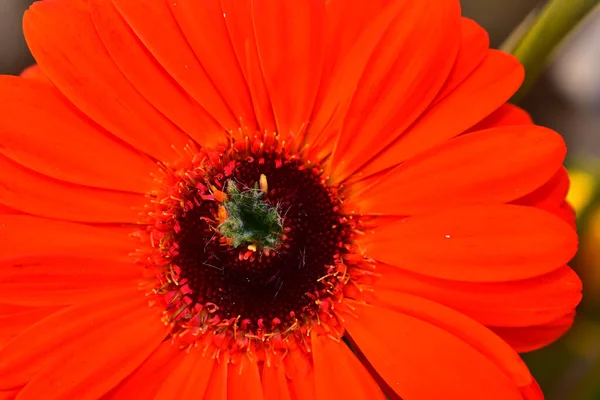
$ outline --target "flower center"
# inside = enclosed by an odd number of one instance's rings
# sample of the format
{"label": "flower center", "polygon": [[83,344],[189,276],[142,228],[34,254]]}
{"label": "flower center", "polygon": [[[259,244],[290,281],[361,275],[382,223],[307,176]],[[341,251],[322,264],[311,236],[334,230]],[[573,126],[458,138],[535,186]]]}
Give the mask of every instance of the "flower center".
{"label": "flower center", "polygon": [[342,198],[339,188],[328,186],[318,167],[305,165],[299,158],[282,149],[276,141],[270,145],[251,146],[235,144],[218,151],[197,150],[187,166],[175,169],[165,167],[161,190],[154,194],[156,208],[151,214],[151,223],[148,233],[154,248],[150,262],[157,272],[158,284],[153,293],[165,309],[164,320],[174,336],[191,343],[208,340],[228,349],[273,346],[292,340],[305,344],[308,332],[317,326],[339,337],[343,332],[341,312],[345,286],[360,268],[352,243],[357,220],[341,213]]}

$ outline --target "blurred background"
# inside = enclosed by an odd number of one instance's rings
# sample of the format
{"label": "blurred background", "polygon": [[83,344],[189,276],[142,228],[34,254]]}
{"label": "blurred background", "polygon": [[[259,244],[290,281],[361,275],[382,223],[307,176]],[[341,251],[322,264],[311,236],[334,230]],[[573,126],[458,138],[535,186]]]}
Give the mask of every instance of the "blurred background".
{"label": "blurred background", "polygon": [[[523,356],[550,400],[575,400],[600,399],[600,197],[598,193],[600,178],[600,10],[596,10],[586,20],[566,41],[556,54],[550,67],[529,93],[521,100],[520,105],[530,112],[536,123],[547,126],[562,133],[569,146],[568,166],[571,172],[572,184],[570,198],[578,212],[581,241],[580,252],[573,265],[584,281],[584,300],[578,311],[578,316],[572,330],[560,341],[544,349]],[[545,3],[539,0],[462,0],[463,14],[476,20],[489,31],[492,47],[499,47],[512,30],[531,12]],[[34,62],[27,50],[21,29],[22,14],[33,0],[0,0],[0,74],[17,74]]]}

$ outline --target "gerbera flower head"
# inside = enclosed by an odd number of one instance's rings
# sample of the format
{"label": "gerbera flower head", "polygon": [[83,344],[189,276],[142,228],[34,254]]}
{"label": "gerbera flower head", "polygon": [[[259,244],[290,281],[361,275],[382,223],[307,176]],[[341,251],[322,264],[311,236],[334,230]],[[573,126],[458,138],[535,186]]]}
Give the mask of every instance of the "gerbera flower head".
{"label": "gerbera flower head", "polygon": [[517,352],[533,350],[552,342],[570,327],[582,284],[567,264],[578,248],[572,209],[564,202],[569,180],[562,166],[566,148],[559,134],[533,124],[523,110],[505,103],[521,84],[524,72],[514,57],[488,48],[487,34],[474,22],[460,16],[459,1],[231,0],[195,1],[47,0],[35,3],[23,18],[26,37],[38,65],[19,77],[0,76],[0,236],[0,315],[0,390],[7,398],[312,399],[399,397],[403,399],[537,399],[543,395]]}

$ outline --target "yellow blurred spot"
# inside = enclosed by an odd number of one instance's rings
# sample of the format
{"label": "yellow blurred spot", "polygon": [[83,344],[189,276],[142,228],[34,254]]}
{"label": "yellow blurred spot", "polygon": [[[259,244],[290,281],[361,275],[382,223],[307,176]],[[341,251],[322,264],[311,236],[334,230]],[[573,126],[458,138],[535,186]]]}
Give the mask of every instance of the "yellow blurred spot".
{"label": "yellow blurred spot", "polygon": [[577,214],[586,208],[592,198],[597,186],[597,182],[593,175],[584,171],[569,169],[570,184],[570,188],[567,196],[567,200],[574,208]]}

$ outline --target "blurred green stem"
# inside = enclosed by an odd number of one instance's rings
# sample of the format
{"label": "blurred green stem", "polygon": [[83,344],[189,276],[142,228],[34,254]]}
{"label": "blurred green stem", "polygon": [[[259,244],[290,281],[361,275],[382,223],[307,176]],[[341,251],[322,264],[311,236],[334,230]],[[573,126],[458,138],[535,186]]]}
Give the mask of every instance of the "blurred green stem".
{"label": "blurred green stem", "polygon": [[549,0],[539,14],[530,24],[529,28],[523,34],[523,26],[517,29],[505,43],[502,49],[516,56],[525,67],[526,75],[525,80],[519,91],[512,97],[511,102],[515,103],[519,101],[543,71],[552,53],[570,31],[577,26],[582,19],[599,4],[600,0]]}

